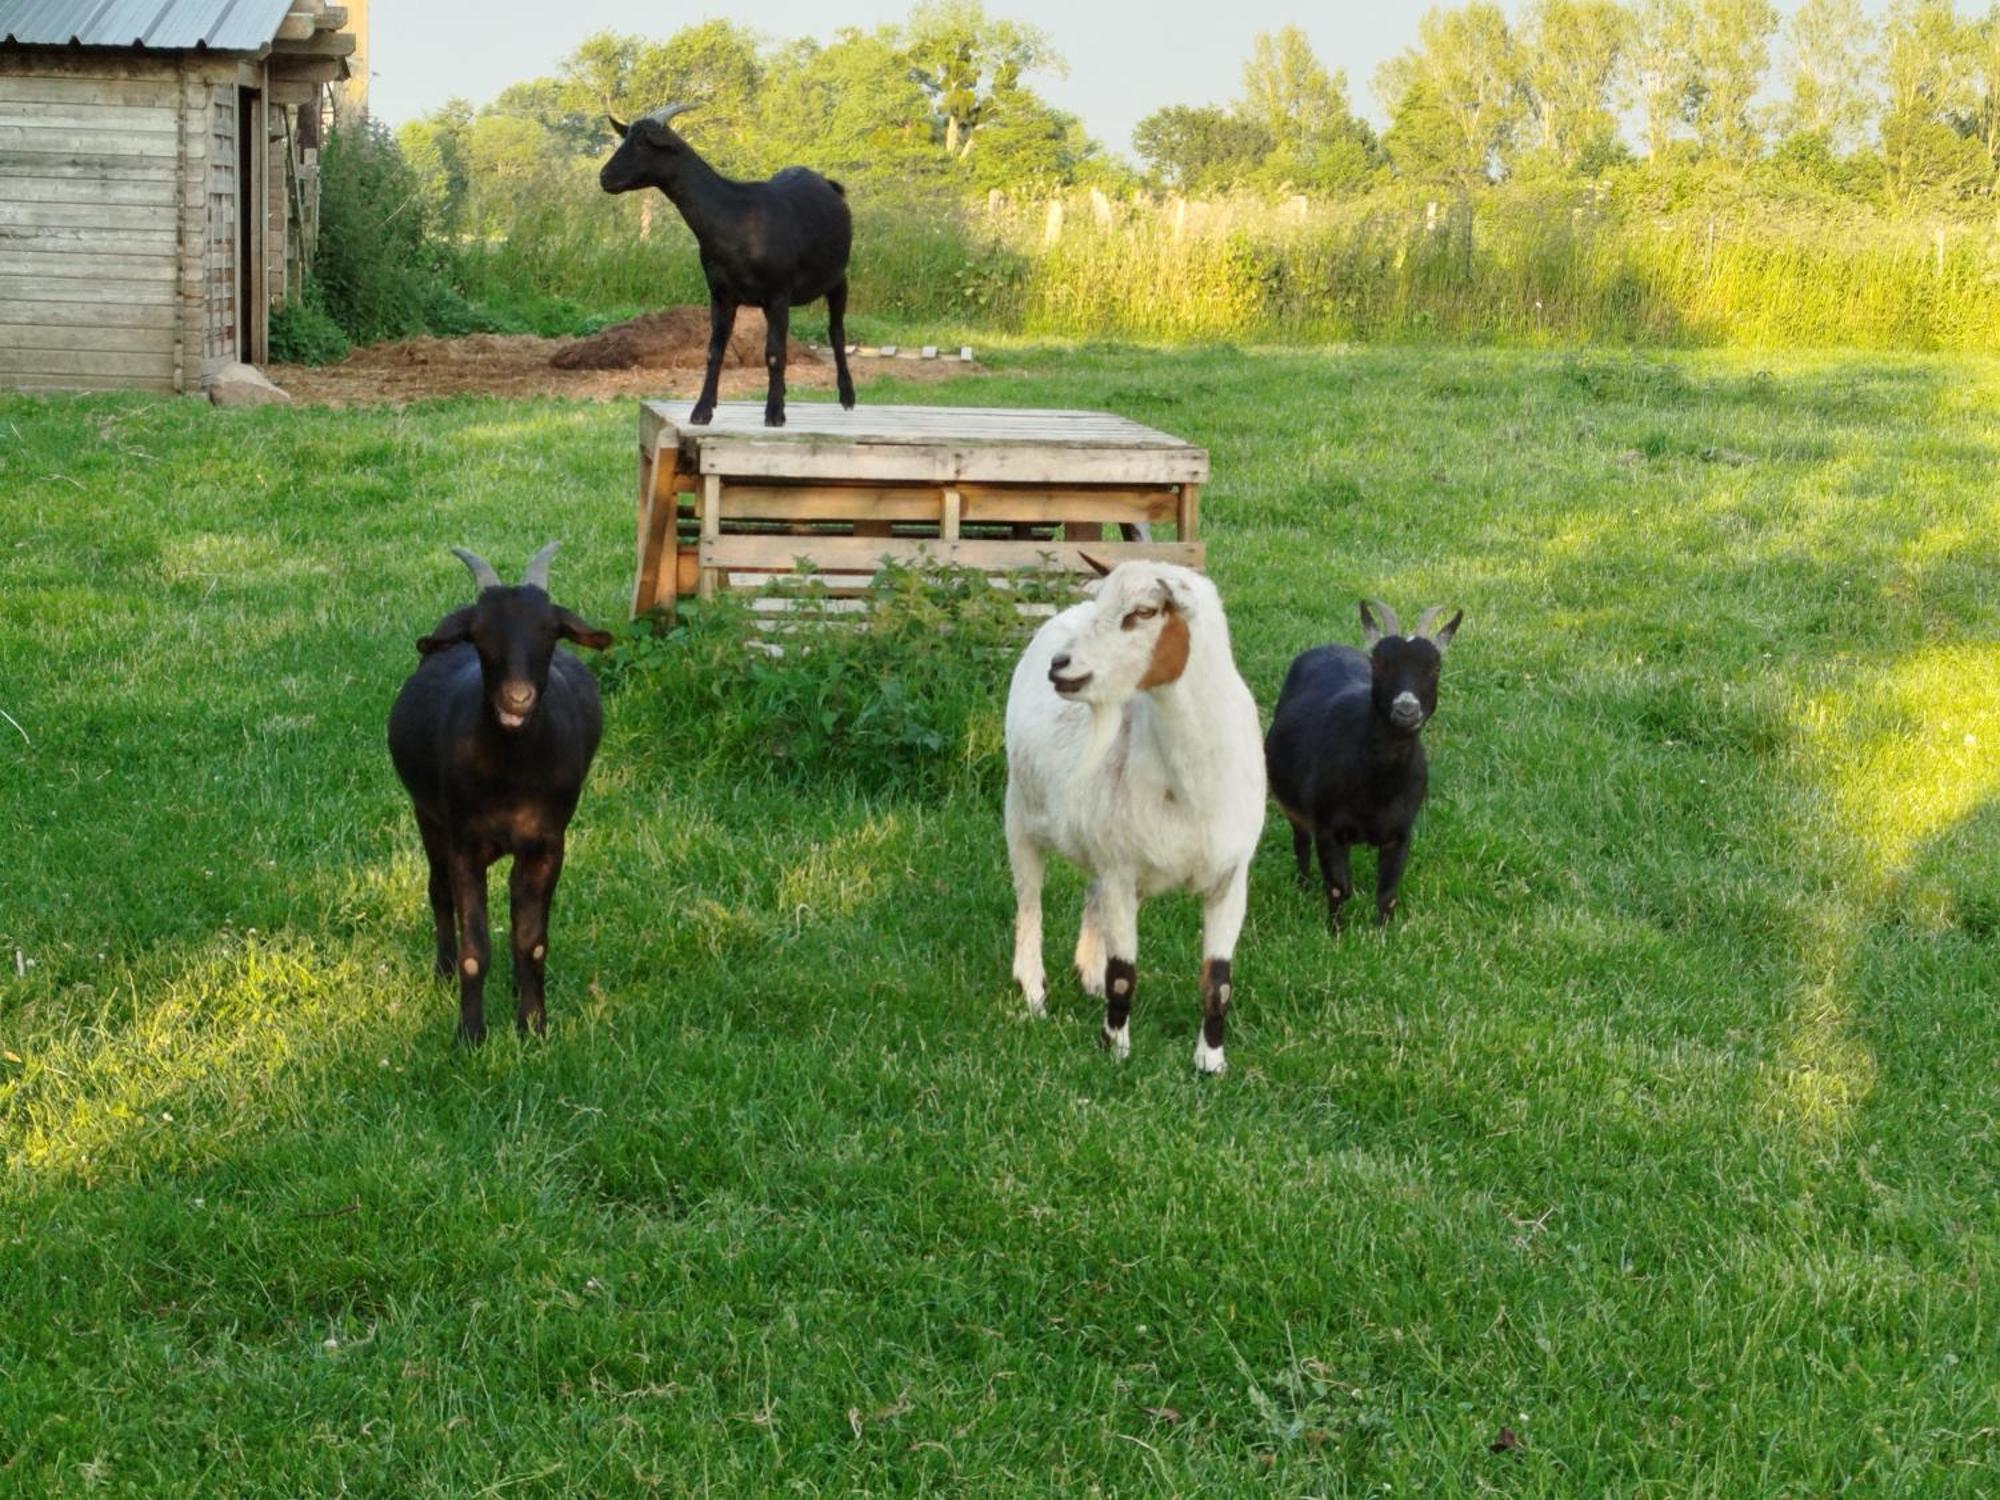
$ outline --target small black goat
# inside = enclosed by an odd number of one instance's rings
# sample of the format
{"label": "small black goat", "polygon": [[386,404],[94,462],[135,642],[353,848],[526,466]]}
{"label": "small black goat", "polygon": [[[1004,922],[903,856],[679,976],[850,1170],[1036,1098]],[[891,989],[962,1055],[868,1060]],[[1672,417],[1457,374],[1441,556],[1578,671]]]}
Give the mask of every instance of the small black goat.
{"label": "small black goat", "polygon": [[424,658],[398,694],[389,717],[390,754],[413,804],[429,865],[429,895],[435,924],[437,973],[460,978],[459,1039],[476,1044],[484,1038],[483,989],[491,958],[486,914],[487,868],[511,854],[510,906],[517,1028],[544,1031],[548,910],[563,865],[565,832],[601,736],[602,718],[595,678],[581,660],[556,648],[559,638],[601,650],[613,639],[549,599],[548,566],[558,544],[551,542],[531,559],[518,586],[509,589],[485,560],[460,548],[451,549],[470,569],[480,592],[475,603],[450,613],[416,645]]}
{"label": "small black goat", "polygon": [[1266,740],[1267,775],[1274,796],[1292,825],[1299,886],[1310,889],[1312,848],[1317,844],[1330,929],[1338,925],[1343,904],[1353,891],[1348,849],[1359,841],[1378,850],[1376,905],[1378,926],[1393,915],[1413,826],[1427,793],[1427,760],[1418,735],[1435,710],[1442,657],[1462,619],[1462,611],[1437,628],[1441,605],[1425,611],[1412,635],[1402,636],[1393,610],[1364,602],[1359,606],[1368,652],[1333,644],[1301,653],[1289,668]]}
{"label": "small black goat", "polygon": [[600,187],[614,194],[655,186],[673,202],[695,236],[711,300],[711,328],[705,379],[689,422],[705,426],[713,417],[720,372],[738,306],[760,307],[766,318],[767,426],[784,426],[786,346],[791,309],[825,297],[840,403],[851,410],[856,400],[847,362],[844,322],[852,222],[842,186],[804,167],[787,167],[762,184],[723,178],[667,122],[693,106],[674,103],[628,125],[609,117],[622,143],[600,170]]}

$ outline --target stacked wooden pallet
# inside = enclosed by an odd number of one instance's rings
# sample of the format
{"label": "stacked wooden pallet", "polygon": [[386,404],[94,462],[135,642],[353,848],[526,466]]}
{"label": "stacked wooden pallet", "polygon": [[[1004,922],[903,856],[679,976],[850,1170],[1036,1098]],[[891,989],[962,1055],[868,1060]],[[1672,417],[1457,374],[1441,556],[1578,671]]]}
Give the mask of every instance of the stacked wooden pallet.
{"label": "stacked wooden pallet", "polygon": [[[648,401],[641,408],[635,615],[657,607],[671,611],[684,592],[710,597],[723,588],[764,590],[810,578],[815,597],[851,595],[865,588],[884,560],[977,568],[1001,579],[1021,568],[1087,574],[1086,553],[1107,565],[1142,556],[1202,567],[1206,551],[1198,536],[1199,491],[1209,472],[1206,450],[1122,417],[1094,412],[911,406],[866,407],[850,412],[829,404],[793,402],[785,428],[765,428],[760,403],[723,403],[708,426],[685,425],[678,406]],[[1174,528],[1173,540],[1155,539],[1155,526]]]}

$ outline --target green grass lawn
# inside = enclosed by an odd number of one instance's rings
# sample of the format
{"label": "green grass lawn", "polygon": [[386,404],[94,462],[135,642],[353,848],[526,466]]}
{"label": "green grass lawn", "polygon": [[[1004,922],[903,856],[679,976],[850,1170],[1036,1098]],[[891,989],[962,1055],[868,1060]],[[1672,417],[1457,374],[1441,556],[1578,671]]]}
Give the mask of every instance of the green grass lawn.
{"label": "green grass lawn", "polygon": [[1751,1496],[1984,1495],[2000,1491],[2000,1046],[2000,359],[987,349],[996,377],[863,398],[1106,407],[1207,443],[1215,465],[1203,512],[1243,671],[1266,711],[1294,651],[1356,634],[1355,597],[1465,608],[1430,741],[1434,779],[1395,930],[1327,936],[1275,815],[1253,876],[1226,1080],[1192,1076],[1199,912],[1186,897],[1148,905],[1130,1063],[1097,1052],[1097,1011],[1063,974],[1079,881],[1051,882],[1051,1023],[1027,1024],[1008,980],[1012,906],[997,801],[1002,663],[974,683],[951,774],[911,780],[703,751],[715,736],[645,670],[620,674],[553,915],[549,1038],[524,1045],[503,1024],[481,1052],[452,1050],[453,1000],[430,982],[421,854],[382,736],[414,639],[468,592],[448,544],[471,544],[509,573],[553,535],[557,597],[621,629],[631,561],[632,407],[455,402],[400,412],[230,412],[141,398],[0,402],[0,1204],[0,1492],[19,1494],[1185,1493]]}

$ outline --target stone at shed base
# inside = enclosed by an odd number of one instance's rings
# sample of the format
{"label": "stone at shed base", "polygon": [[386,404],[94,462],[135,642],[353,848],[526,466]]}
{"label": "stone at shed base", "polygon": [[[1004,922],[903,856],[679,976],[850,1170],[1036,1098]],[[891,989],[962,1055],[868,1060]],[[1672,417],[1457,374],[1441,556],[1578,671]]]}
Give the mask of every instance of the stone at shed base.
{"label": "stone at shed base", "polygon": [[255,367],[241,363],[230,363],[204,378],[203,385],[212,403],[221,407],[239,407],[291,403],[292,397]]}

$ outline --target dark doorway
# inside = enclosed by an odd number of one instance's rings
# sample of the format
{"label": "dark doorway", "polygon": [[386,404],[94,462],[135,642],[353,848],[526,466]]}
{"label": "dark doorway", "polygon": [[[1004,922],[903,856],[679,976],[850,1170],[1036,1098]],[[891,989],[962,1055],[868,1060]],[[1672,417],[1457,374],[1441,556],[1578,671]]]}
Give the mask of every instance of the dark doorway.
{"label": "dark doorway", "polygon": [[261,341],[261,257],[256,253],[263,208],[257,148],[262,116],[259,91],[239,88],[236,132],[237,250],[236,320],[238,360],[255,363],[264,357]]}

